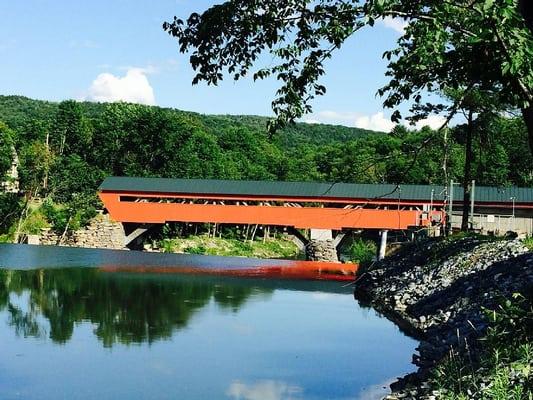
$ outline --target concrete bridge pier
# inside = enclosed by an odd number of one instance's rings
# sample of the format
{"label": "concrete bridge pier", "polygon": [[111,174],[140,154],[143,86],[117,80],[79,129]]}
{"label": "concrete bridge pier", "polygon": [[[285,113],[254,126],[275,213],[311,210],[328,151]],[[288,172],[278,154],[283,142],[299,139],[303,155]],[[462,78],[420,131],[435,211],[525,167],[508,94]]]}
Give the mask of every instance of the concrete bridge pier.
{"label": "concrete bridge pier", "polygon": [[377,259],[380,260],[384,259],[386,254],[388,230],[382,230],[380,233],[380,245],[378,250]]}

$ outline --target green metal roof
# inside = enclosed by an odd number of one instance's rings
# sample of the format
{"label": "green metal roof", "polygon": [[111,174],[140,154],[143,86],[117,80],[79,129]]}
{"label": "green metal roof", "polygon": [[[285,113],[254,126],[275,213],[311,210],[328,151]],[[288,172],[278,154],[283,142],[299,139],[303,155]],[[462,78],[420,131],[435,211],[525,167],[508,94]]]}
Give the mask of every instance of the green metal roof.
{"label": "green metal roof", "polygon": [[[340,198],[412,200],[430,200],[432,191],[434,200],[444,200],[445,190],[444,186],[419,185],[365,184],[341,183],[256,181],[215,180],[193,179],[147,178],[131,177],[107,177],[99,187],[99,191],[106,191],[183,194],[261,196],[311,198]],[[516,203],[533,203],[533,188],[526,188],[508,187],[504,188],[488,187],[475,187],[475,200],[479,202],[510,203],[513,196]],[[463,195],[463,189],[459,187],[454,187],[454,201],[462,201]]]}

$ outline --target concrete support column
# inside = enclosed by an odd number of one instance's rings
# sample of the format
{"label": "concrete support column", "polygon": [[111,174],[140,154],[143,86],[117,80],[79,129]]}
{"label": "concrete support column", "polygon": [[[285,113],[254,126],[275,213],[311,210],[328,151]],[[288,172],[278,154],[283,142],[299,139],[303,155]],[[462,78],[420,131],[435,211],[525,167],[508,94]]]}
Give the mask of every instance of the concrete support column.
{"label": "concrete support column", "polygon": [[387,242],[388,230],[383,230],[380,232],[381,238],[378,254],[377,256],[378,260],[381,260],[385,258]]}
{"label": "concrete support column", "polygon": [[324,241],[333,240],[333,234],[332,230],[328,229],[311,229],[310,232],[310,239],[313,240],[319,240]]}

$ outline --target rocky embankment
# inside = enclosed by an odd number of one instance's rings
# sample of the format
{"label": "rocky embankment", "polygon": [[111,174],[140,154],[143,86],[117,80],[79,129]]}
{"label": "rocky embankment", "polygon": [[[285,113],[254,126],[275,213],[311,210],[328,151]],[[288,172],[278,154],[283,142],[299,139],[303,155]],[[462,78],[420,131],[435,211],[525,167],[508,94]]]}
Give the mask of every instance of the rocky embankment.
{"label": "rocky embankment", "polygon": [[533,289],[533,253],[518,240],[489,241],[481,238],[468,237],[460,239],[435,240],[408,246],[396,254],[373,266],[361,275],[356,284],[355,296],[395,322],[405,331],[421,341],[413,360],[419,368],[418,372],[401,379],[392,386],[393,394],[388,399],[405,398],[439,398],[426,381],[434,365],[453,349],[459,353],[466,348],[475,352],[476,339],[483,334],[487,326],[483,310],[494,308],[505,298],[510,298],[515,293],[527,293]]}

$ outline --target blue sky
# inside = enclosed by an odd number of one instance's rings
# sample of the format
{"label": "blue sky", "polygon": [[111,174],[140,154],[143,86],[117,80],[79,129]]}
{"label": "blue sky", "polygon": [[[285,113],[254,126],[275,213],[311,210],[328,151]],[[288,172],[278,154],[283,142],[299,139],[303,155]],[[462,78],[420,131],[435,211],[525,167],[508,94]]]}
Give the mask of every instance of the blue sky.
{"label": "blue sky", "polygon": [[[178,53],[176,42],[162,30],[161,24],[174,16],[187,17],[190,13],[203,11],[216,2],[211,0],[94,0],[90,1],[72,0],[0,0],[0,94],[17,94],[39,99],[58,101],[71,98],[103,101],[126,100],[212,114],[243,114],[272,115],[270,104],[278,84],[274,79],[254,83],[250,78],[236,83],[229,79],[217,87],[203,85],[191,86],[193,73],[186,56]],[[397,21],[388,21],[358,34],[343,47],[328,64],[327,73],[323,80],[329,92],[314,102],[314,114],[303,119],[310,122],[336,123],[378,129],[389,129],[388,111],[383,112],[380,99],[375,96],[377,89],[387,81],[384,75],[386,64],[380,57],[384,51],[394,46],[401,27]]]}

